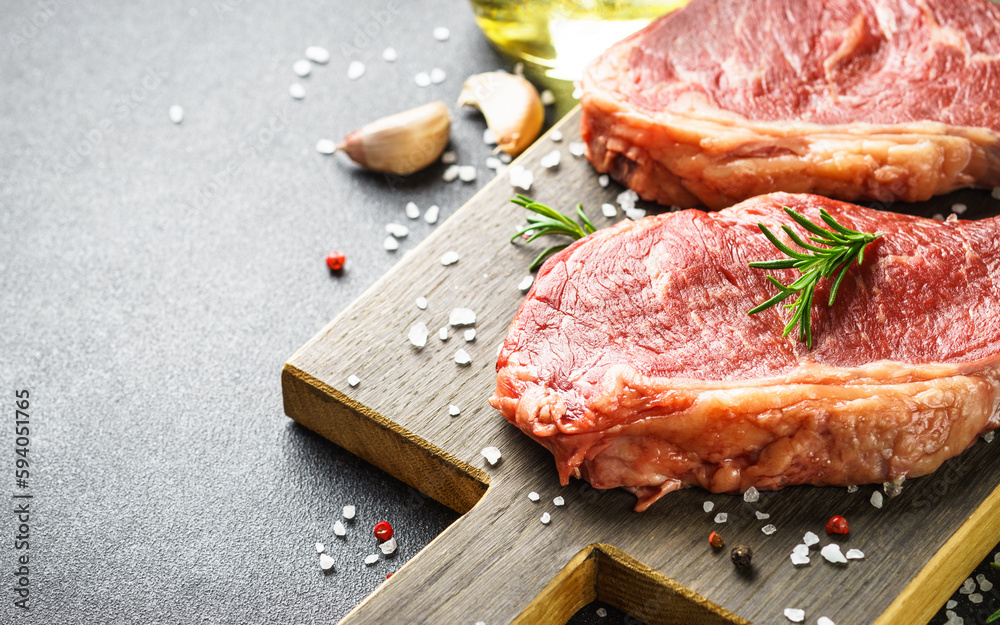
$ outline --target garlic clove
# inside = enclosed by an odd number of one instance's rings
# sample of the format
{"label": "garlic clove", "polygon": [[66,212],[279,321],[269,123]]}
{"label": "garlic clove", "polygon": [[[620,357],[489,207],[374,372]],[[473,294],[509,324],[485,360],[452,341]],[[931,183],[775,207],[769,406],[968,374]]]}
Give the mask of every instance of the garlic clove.
{"label": "garlic clove", "polygon": [[465,81],[458,100],[460,106],[470,105],[479,109],[483,114],[489,127],[495,134],[499,148],[512,156],[518,155],[538,137],[544,120],[544,109],[537,91],[533,85],[523,77],[499,71],[475,74]]}
{"label": "garlic clove", "polygon": [[442,101],[436,101],[371,122],[348,134],[337,149],[346,152],[357,164],[374,171],[404,175],[418,171],[437,161],[449,141],[450,115],[447,107]]}

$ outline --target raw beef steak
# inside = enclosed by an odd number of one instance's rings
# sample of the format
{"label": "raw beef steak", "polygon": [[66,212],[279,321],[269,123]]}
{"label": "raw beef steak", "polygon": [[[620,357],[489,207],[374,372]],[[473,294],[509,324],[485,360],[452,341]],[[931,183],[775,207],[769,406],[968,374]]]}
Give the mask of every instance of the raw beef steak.
{"label": "raw beef steak", "polygon": [[918,201],[965,186],[1000,186],[1000,7],[981,0],[695,0],[685,8],[664,17],[609,49],[589,66],[583,79],[582,134],[593,166],[635,190],[644,199],[686,207],[698,205],[719,208],[772,191],[810,192],[848,200],[861,199]]}
{"label": "raw beef steak", "polygon": [[[868,209],[818,196],[772,193],[715,213],[689,210],[620,223],[577,242],[546,262],[512,323],[498,359],[496,391],[489,401],[512,423],[553,452],[563,485],[572,476],[584,477],[596,488],[626,487],[639,497],[636,509],[641,511],[666,493],[693,484],[715,492],[775,489],[794,484],[841,485],[894,481],[929,473],[1000,423],[1000,218],[976,221],[938,221]],[[757,224],[796,226],[780,207],[792,207],[818,224],[820,207],[850,229],[884,233],[847,272],[833,308],[827,308],[828,280],[818,285],[812,310],[814,348],[781,334],[790,312],[779,305],[752,316],[746,312],[777,292],[764,277],[770,273],[787,284],[797,273],[792,269],[770,272],[747,267],[749,262],[784,257],[759,231]]]}

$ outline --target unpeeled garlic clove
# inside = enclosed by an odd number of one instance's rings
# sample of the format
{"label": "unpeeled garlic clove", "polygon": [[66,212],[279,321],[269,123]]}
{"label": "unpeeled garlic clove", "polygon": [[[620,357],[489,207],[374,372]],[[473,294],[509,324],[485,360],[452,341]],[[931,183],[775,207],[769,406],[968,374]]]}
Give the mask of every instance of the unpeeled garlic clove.
{"label": "unpeeled garlic clove", "polygon": [[447,106],[442,101],[436,101],[371,122],[348,134],[337,149],[346,152],[357,164],[374,171],[403,175],[413,173],[435,162],[446,147],[449,138],[450,116]]}
{"label": "unpeeled garlic clove", "polygon": [[465,81],[457,103],[461,106],[468,105],[477,107],[483,114],[489,127],[496,135],[498,148],[513,156],[518,155],[537,138],[544,120],[544,109],[537,91],[533,85],[523,77],[499,71],[475,74]]}

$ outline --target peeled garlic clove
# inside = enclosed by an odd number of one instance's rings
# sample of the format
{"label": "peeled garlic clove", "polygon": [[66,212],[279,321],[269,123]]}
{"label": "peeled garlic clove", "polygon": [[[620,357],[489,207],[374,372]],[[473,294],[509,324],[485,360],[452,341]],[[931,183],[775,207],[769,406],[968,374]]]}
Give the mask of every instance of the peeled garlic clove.
{"label": "peeled garlic clove", "polygon": [[346,152],[356,163],[370,170],[403,175],[413,173],[437,161],[449,141],[450,117],[448,109],[443,102],[437,101],[373,121],[347,135],[337,149]]}
{"label": "peeled garlic clove", "polygon": [[468,105],[477,107],[483,114],[489,127],[496,135],[498,148],[513,156],[518,155],[536,139],[541,129],[544,119],[544,109],[537,91],[531,83],[522,77],[504,72],[498,71],[473,75],[465,81],[457,103],[461,106]]}

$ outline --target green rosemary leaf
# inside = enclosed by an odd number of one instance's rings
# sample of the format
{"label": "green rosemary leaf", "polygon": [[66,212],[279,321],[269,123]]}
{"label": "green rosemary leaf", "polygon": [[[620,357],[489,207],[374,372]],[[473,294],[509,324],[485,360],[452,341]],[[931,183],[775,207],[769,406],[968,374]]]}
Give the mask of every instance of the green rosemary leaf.
{"label": "green rosemary leaf", "polygon": [[[581,204],[577,205],[576,212],[581,222],[575,221],[570,217],[546,205],[534,201],[526,196],[518,194],[511,202],[520,206],[533,213],[527,216],[528,225],[512,236],[510,240],[512,244],[525,234],[529,235],[525,242],[529,243],[543,236],[565,236],[575,240],[580,239],[598,230],[584,212]],[[550,255],[567,247],[568,244],[554,245],[542,251],[534,260],[529,267],[530,272],[536,270]]]}

